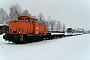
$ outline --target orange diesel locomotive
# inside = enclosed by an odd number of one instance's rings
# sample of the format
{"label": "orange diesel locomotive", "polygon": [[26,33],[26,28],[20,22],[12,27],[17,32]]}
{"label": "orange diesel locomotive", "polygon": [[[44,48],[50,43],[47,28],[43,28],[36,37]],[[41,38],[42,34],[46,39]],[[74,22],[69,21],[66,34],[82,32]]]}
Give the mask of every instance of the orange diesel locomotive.
{"label": "orange diesel locomotive", "polygon": [[20,16],[19,15],[18,20],[10,21],[9,24],[9,29],[8,33],[3,36],[4,39],[8,41],[11,41],[15,43],[23,43],[35,41],[42,40],[45,38],[43,37],[47,37],[47,28],[45,24],[43,24],[37,23],[37,19],[35,18],[33,18],[29,16]]}

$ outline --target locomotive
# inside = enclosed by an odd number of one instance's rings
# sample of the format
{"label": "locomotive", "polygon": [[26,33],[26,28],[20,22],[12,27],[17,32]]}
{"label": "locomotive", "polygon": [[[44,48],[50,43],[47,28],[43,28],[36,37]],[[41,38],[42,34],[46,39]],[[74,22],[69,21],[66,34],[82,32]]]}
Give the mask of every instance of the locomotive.
{"label": "locomotive", "polygon": [[37,22],[37,19],[30,16],[19,16],[17,20],[13,20],[9,22],[9,28],[8,33],[6,33],[3,37],[4,40],[5,38],[5,41],[10,41],[16,43],[26,43],[36,41],[40,41],[46,39],[51,39],[55,37],[60,37],[64,36],[64,31],[63,33],[59,32],[48,32],[47,29],[47,25],[43,24]]}

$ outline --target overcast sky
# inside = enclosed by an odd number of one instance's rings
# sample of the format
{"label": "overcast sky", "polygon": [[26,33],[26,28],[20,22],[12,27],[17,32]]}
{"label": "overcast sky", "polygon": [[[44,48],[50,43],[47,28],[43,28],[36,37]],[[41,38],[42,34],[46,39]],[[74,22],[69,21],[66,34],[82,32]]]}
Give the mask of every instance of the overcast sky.
{"label": "overcast sky", "polygon": [[38,15],[38,13],[42,12],[45,17],[46,20],[49,16],[51,16],[51,20],[52,19],[60,20],[62,24],[63,23],[65,22],[66,26],[66,27],[70,27],[71,24],[71,27],[76,28],[74,27],[79,28],[84,28],[86,30],[90,29],[90,0],[0,0],[0,8],[3,8],[8,14],[9,12],[9,7],[10,5],[18,3],[21,7],[22,11],[23,10],[27,9],[30,13],[30,14],[34,15]]}

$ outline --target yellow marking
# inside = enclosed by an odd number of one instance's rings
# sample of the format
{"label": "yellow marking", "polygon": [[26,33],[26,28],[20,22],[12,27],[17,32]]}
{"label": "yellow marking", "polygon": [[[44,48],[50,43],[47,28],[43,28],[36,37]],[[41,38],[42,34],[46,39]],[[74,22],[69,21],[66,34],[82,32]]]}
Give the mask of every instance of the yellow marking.
{"label": "yellow marking", "polygon": [[23,41],[23,35],[20,35],[20,40]]}

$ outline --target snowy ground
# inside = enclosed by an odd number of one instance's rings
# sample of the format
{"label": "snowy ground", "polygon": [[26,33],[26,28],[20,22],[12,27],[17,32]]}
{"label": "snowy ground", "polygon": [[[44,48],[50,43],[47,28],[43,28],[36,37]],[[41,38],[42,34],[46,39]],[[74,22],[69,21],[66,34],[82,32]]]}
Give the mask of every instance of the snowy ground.
{"label": "snowy ground", "polygon": [[77,36],[68,37],[56,39],[44,41],[31,43],[25,44],[17,44],[9,43],[3,40],[2,36],[4,35],[0,35],[0,60],[90,60],[90,36],[88,33],[87,35],[83,35]]}

